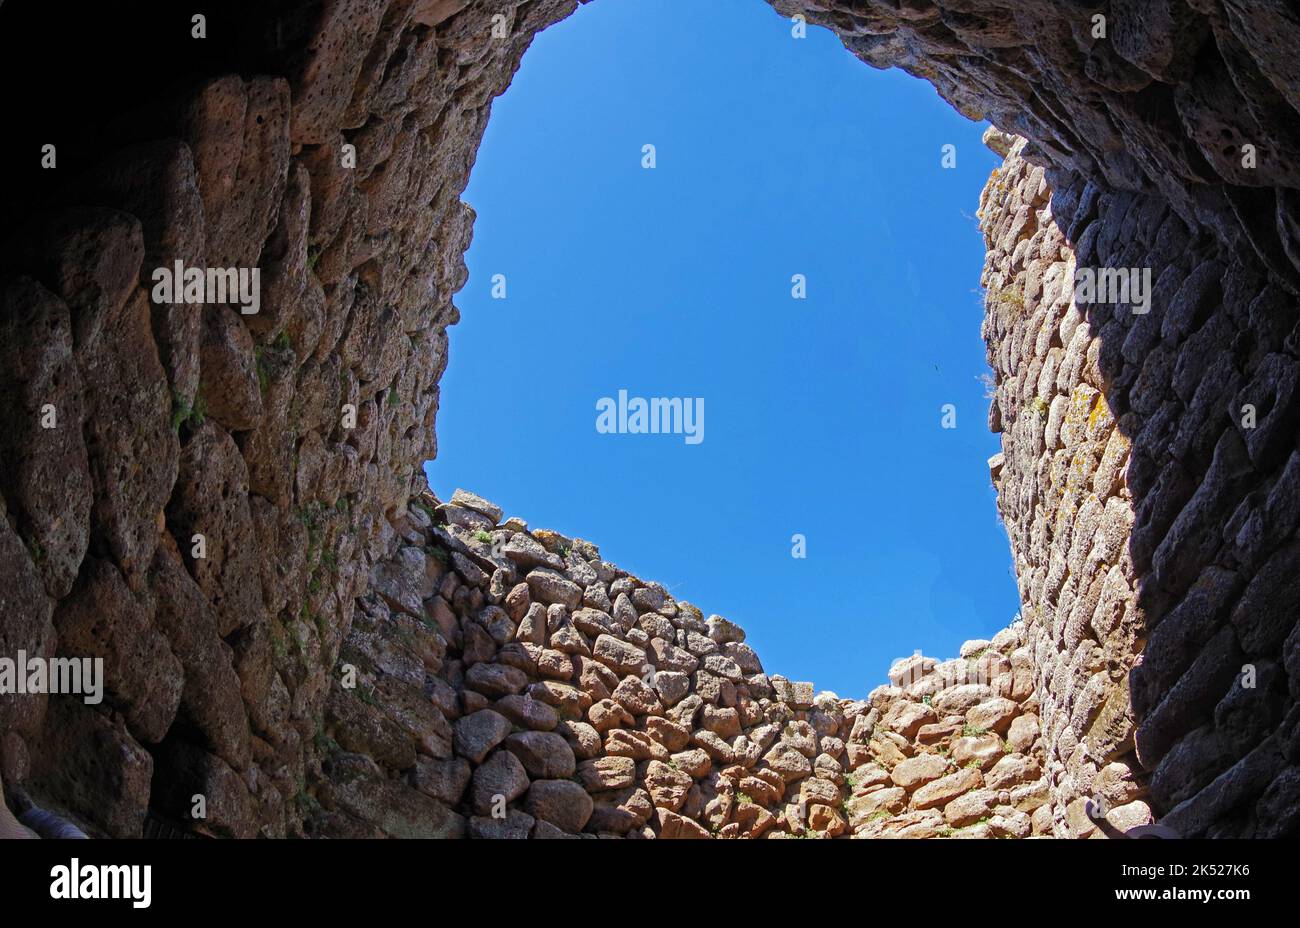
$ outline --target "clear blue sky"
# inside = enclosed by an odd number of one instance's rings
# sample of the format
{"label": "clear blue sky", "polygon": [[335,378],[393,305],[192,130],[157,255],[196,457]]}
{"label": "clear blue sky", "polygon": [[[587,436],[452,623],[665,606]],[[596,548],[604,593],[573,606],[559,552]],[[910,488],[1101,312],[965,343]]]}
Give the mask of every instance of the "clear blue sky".
{"label": "clear blue sky", "polygon": [[[427,466],[431,485],[444,500],[457,485],[473,489],[536,526],[592,540],[608,560],[744,627],[768,670],[854,697],[883,682],[890,661],[915,651],[951,658],[965,639],[989,636],[1010,622],[1018,607],[1007,538],[997,518],[986,461],[1000,446],[987,429],[979,281],[983,246],[973,217],[981,187],[998,160],[979,141],[984,126],[962,119],[926,83],[859,63],[830,33],[813,27],[802,41],[763,0],[714,0],[684,8],[671,0],[597,0],[536,39],[510,89],[497,100],[465,199],[479,213],[442,393],[438,459]],[[633,396],[704,397],[705,441],[689,446],[680,435],[597,434],[596,401],[622,389]],[[791,299],[791,275],[807,276],[807,300]],[[941,406],[957,406],[957,429],[941,429]],[[491,298],[494,274],[506,274],[507,299]],[[790,556],[795,532],[807,536],[807,558]],[[941,168],[943,145],[957,146],[957,168]],[[657,146],[657,168],[640,167],[646,143]]]}

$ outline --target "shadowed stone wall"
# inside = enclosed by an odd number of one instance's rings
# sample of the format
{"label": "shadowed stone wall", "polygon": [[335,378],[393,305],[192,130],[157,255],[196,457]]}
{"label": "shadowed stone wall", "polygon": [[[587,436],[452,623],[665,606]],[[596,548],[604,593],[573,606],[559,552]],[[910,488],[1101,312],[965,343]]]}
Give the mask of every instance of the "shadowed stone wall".
{"label": "shadowed stone wall", "polygon": [[[1147,808],[1183,834],[1268,836],[1290,833],[1296,822],[1295,670],[1300,638],[1295,632],[1296,476],[1300,471],[1294,303],[1252,258],[1190,228],[1161,200],[1096,189],[1081,178],[1053,194],[1041,169],[1024,161],[1022,140],[986,188],[981,216],[987,246],[985,335],[998,382],[989,425],[1003,434],[1003,451],[990,464],[1012,545],[1036,672],[1060,835],[1091,834],[1090,800],[1121,828]],[[1152,268],[1149,307],[1083,302],[1072,298],[1076,267]]]}
{"label": "shadowed stone wall", "polygon": [[[78,100],[54,96],[45,105],[67,108],[59,123],[96,125],[86,156],[65,145],[68,182],[32,208],[4,251],[0,317],[0,461],[0,654],[103,656],[108,694],[98,709],[64,698],[0,697],[0,766],[4,780],[110,834],[139,834],[149,806],[179,813],[194,792],[208,795],[213,831],[238,835],[299,833],[334,665],[373,562],[399,542],[392,523],[424,481],[420,464],[434,456],[438,388],[474,213],[460,201],[493,97],[505,89],[532,35],[576,8],[573,3],[367,2],[241,4],[227,16],[209,13],[211,41],[227,41],[230,60],[161,89],[155,74],[106,114],[76,111]],[[261,279],[261,311],[245,316],[233,305],[163,304],[150,299],[155,268],[258,267]],[[124,38],[114,56],[148,55],[150,46]],[[171,23],[177,43],[189,42],[189,14]],[[506,10],[505,38],[491,37],[495,10]],[[56,409],[58,428],[40,427],[46,406]],[[344,167],[344,145],[355,146],[355,167]],[[205,557],[194,557],[195,535],[204,536]]]}

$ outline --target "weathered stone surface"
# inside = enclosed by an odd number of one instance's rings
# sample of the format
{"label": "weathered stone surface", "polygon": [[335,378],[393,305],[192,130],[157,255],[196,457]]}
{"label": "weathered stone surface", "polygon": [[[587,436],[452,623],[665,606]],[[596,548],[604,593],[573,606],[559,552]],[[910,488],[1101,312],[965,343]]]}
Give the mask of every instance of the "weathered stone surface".
{"label": "weathered stone surface", "polygon": [[465,676],[465,686],[487,696],[496,697],[517,695],[523,691],[529,681],[526,674],[517,668],[501,664],[478,663],[469,668]]}
{"label": "weathered stone surface", "polygon": [[574,774],[576,762],[573,750],[561,735],[550,732],[523,732],[510,735],[505,741],[505,749],[518,757],[531,777],[535,779],[561,779]]}
{"label": "weathered stone surface", "polygon": [[508,750],[497,750],[486,760],[475,768],[471,778],[469,798],[470,806],[477,815],[484,816],[493,815],[494,811],[505,809],[507,804],[521,796],[529,787],[530,781],[524,766],[515,753]]}
{"label": "weathered stone surface", "polygon": [[591,817],[594,805],[590,796],[579,784],[566,780],[556,780],[542,779],[533,782],[525,798],[525,810],[537,819],[551,823],[563,831],[574,833],[579,832]]}
{"label": "weathered stone surface", "polygon": [[636,783],[636,763],[631,758],[611,756],[585,760],[577,765],[577,778],[584,788],[593,793],[629,787]]}
{"label": "weathered stone surface", "polygon": [[644,650],[610,635],[600,635],[595,641],[593,647],[593,656],[616,672],[627,674],[638,674],[647,664]]}
{"label": "weathered stone surface", "polygon": [[422,792],[450,806],[454,806],[459,803],[471,778],[471,765],[462,758],[453,758],[438,760],[420,757],[412,774],[412,785]]}
{"label": "weathered stone surface", "polygon": [[882,720],[884,725],[906,738],[913,738],[922,726],[934,722],[935,714],[931,707],[924,704],[905,701],[901,701],[894,704]]}
{"label": "weathered stone surface", "polygon": [[906,760],[896,766],[891,773],[891,778],[895,784],[909,791],[913,791],[925,784],[942,777],[949,770],[949,764],[945,758],[936,754],[923,754]]}
{"label": "weathered stone surface", "polygon": [[877,789],[862,795],[854,795],[846,804],[850,817],[850,822],[855,825],[869,817],[901,811],[906,800],[906,791],[900,787]]}
{"label": "weathered stone surface", "polygon": [[[148,804],[154,767],[153,757],[130,736],[121,722],[114,724],[104,715],[74,699],[63,698],[51,700],[47,731],[49,739],[40,745],[40,752],[34,764],[33,775],[60,804],[111,837],[140,837]],[[113,760],[113,775],[107,778],[97,774],[106,764],[106,757]]]}
{"label": "weathered stone surface", "polygon": [[[174,409],[171,393],[151,335],[148,301],[140,290],[126,304],[118,318],[103,330],[95,353],[80,365],[90,404],[86,411],[86,432],[95,500],[92,509],[92,533],[104,536],[116,563],[133,583],[149,566],[157,540],[159,515],[170,499],[187,496],[186,487],[193,479],[178,473],[178,441],[170,424]],[[215,493],[222,483],[246,488],[242,460],[227,448],[224,454],[206,460],[213,469],[207,489]],[[236,524],[245,548],[250,548],[251,528],[246,522]],[[197,447],[188,461],[203,455]],[[196,512],[193,522],[208,522]],[[219,563],[226,563],[218,550]]]}
{"label": "weathered stone surface", "polygon": [[990,790],[981,790],[977,789],[959,796],[946,804],[943,809],[944,820],[951,826],[959,828],[971,825],[989,816],[992,805],[997,795]]}
{"label": "weathered stone surface", "polygon": [[468,820],[468,837],[476,839],[493,840],[521,840],[529,838],[534,832],[537,820],[531,816],[517,809],[508,809],[504,818],[475,816]]}
{"label": "weathered stone surface", "polygon": [[247,472],[234,440],[222,429],[210,420],[191,438],[182,455],[176,488],[167,512],[168,524],[176,537],[187,540],[203,535],[206,556],[190,559],[187,565],[217,614],[222,638],[235,630],[262,621],[263,610],[255,545],[248,543],[254,537],[248,499]]}
{"label": "weathered stone surface", "polygon": [[585,759],[595,757],[600,753],[602,742],[600,734],[594,727],[582,722],[565,720],[559,722],[556,729],[566,740],[572,748],[577,759]]}
{"label": "weathered stone surface", "polygon": [[559,604],[571,610],[578,608],[582,600],[582,588],[568,580],[558,573],[540,567],[529,572],[527,579],[532,597],[541,602]]}
{"label": "weathered stone surface", "polygon": [[1019,710],[1018,704],[1009,699],[997,697],[993,699],[983,702],[970,709],[966,714],[967,723],[977,728],[1002,734],[1006,732]]}
{"label": "weathered stone surface", "polygon": [[[28,548],[42,555],[36,563],[50,595],[57,598],[67,595],[89,543],[90,509],[94,497],[82,424],[86,414],[82,379],[74,359],[74,320],[64,302],[31,279],[19,277],[0,281],[0,427],[9,438],[0,447],[1,486],[14,516],[28,524]],[[103,307],[88,307],[87,315],[77,319],[97,337],[104,323],[94,310],[115,311],[126,294],[111,293]],[[64,273],[74,278],[63,289],[97,286],[74,279],[82,273],[79,268],[65,268]],[[109,286],[117,292],[122,271],[108,268]],[[61,261],[75,260],[65,253]]]}
{"label": "weathered stone surface", "polygon": [[537,567],[548,567],[558,571],[562,566],[562,560],[556,555],[549,553],[542,545],[526,534],[520,532],[512,536],[502,548],[502,553],[513,562],[526,569]]}
{"label": "weathered stone surface", "polygon": [[394,769],[403,770],[413,767],[416,760],[416,750],[406,732],[384,712],[362,699],[353,692],[335,689],[331,691],[325,707],[327,721],[335,727],[335,739],[342,748]]}
{"label": "weathered stone surface", "polygon": [[[0,609],[6,617],[0,624],[0,649],[13,660],[19,652],[43,659],[53,656],[58,641],[51,619],[52,603],[46,592],[43,581],[22,541],[10,526],[3,503],[0,499]],[[7,692],[0,696],[0,726],[4,731],[22,733],[30,737],[36,734],[45,715],[47,696],[27,696]],[[13,782],[13,774],[4,770]]]}
{"label": "weathered stone surface", "polygon": [[496,701],[491,707],[516,725],[539,731],[550,731],[556,729],[559,724],[559,717],[554,708],[527,694],[520,695],[510,694]]}
{"label": "weathered stone surface", "polygon": [[380,835],[398,838],[460,838],[466,836],[466,823],[464,818],[439,801],[402,782],[381,778],[372,761],[356,754],[342,754],[331,758],[329,765],[330,776],[325,785],[322,802],[329,807],[335,807],[362,821],[373,822]]}
{"label": "weathered stone surface", "polygon": [[[246,768],[250,759],[250,739],[249,726],[241,696],[241,682],[235,671],[231,648],[219,638],[216,615],[183,565],[169,538],[157,549],[150,584],[157,596],[153,619],[183,669],[184,683],[179,702],[179,714],[202,732],[214,752],[237,770]],[[158,672],[155,664],[150,673]],[[168,666],[165,658],[160,666]]]}
{"label": "weathered stone surface", "polygon": [[452,506],[458,506],[481,513],[491,520],[493,524],[500,523],[504,512],[501,508],[468,490],[457,488],[453,493],[450,502]]}
{"label": "weathered stone surface", "polygon": [[658,836],[662,839],[706,839],[710,837],[709,832],[701,825],[690,819],[677,814],[665,808],[660,807],[655,809],[655,814],[658,825]]}
{"label": "weathered stone surface", "polygon": [[505,717],[490,709],[481,709],[456,721],[454,725],[454,744],[457,753],[476,765],[481,763],[488,752],[505,740],[511,730],[511,724]]}
{"label": "weathered stone surface", "polygon": [[977,769],[963,769],[921,786],[912,797],[912,806],[917,809],[926,809],[946,804],[962,794],[981,785],[983,779]]}
{"label": "weathered stone surface", "polygon": [[676,813],[685,802],[693,780],[687,773],[659,760],[650,760],[645,775],[645,786],[657,808],[665,808]]}
{"label": "weathered stone surface", "polygon": [[146,598],[133,594],[119,571],[108,561],[93,560],[86,565],[80,582],[55,613],[54,621],[59,634],[61,651],[69,657],[102,659],[106,697],[121,707],[133,734],[144,743],[160,743],[173,721],[181,699],[184,682],[183,667],[154,623],[154,604]]}

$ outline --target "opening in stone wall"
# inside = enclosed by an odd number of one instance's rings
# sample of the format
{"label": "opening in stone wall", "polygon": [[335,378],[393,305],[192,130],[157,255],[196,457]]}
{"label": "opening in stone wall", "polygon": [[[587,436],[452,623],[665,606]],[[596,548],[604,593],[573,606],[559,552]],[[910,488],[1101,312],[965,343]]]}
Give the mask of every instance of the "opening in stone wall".
{"label": "opening in stone wall", "polygon": [[[999,523],[986,462],[1000,447],[988,428],[979,277],[984,248],[974,215],[981,188],[1001,158],[979,142],[985,125],[962,118],[927,85],[901,73],[866,70],[826,29],[801,32],[761,3],[734,0],[682,14],[672,3],[591,4],[537,37],[491,116],[464,199],[478,213],[438,411],[438,458],[426,468],[441,499],[459,485],[475,490],[529,523],[598,541],[609,560],[740,623],[770,669],[845,695],[863,695],[886,680],[891,661],[915,653],[955,658],[964,641],[988,638],[1011,622],[1019,606],[1005,533]],[[629,399],[671,396],[706,410],[700,435],[609,434],[597,423],[602,397],[616,417],[621,390]]]}

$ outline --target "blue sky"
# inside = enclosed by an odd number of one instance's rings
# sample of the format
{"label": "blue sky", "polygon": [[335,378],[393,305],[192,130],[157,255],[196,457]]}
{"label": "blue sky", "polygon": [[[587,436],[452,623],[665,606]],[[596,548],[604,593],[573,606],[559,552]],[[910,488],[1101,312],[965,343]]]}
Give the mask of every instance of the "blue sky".
{"label": "blue sky", "polygon": [[[989,636],[1010,622],[1018,607],[1006,534],[997,519],[986,461],[1000,446],[987,429],[979,276],[984,252],[973,216],[981,187],[999,160],[979,142],[984,126],[961,118],[924,82],[859,63],[829,32],[812,27],[801,41],[763,0],[716,0],[684,9],[670,0],[600,0],[537,37],[510,89],[497,100],[465,198],[479,213],[442,393],[438,459],[427,466],[431,486],[444,500],[457,485],[477,491],[530,523],[594,541],[608,560],[744,627],[768,670],[854,697],[883,682],[890,661],[916,651],[949,658],[965,639]],[[622,390],[633,396],[704,398],[705,440],[692,446],[679,435],[598,434],[595,403]],[[793,274],[807,276],[807,299],[791,298]],[[941,429],[942,406],[956,405],[957,428]],[[957,168],[941,168],[943,145],[956,145]],[[805,535],[807,558],[791,557],[793,534]],[[495,274],[505,274],[507,299],[491,297]],[[656,146],[656,168],[641,168],[645,144]]]}

